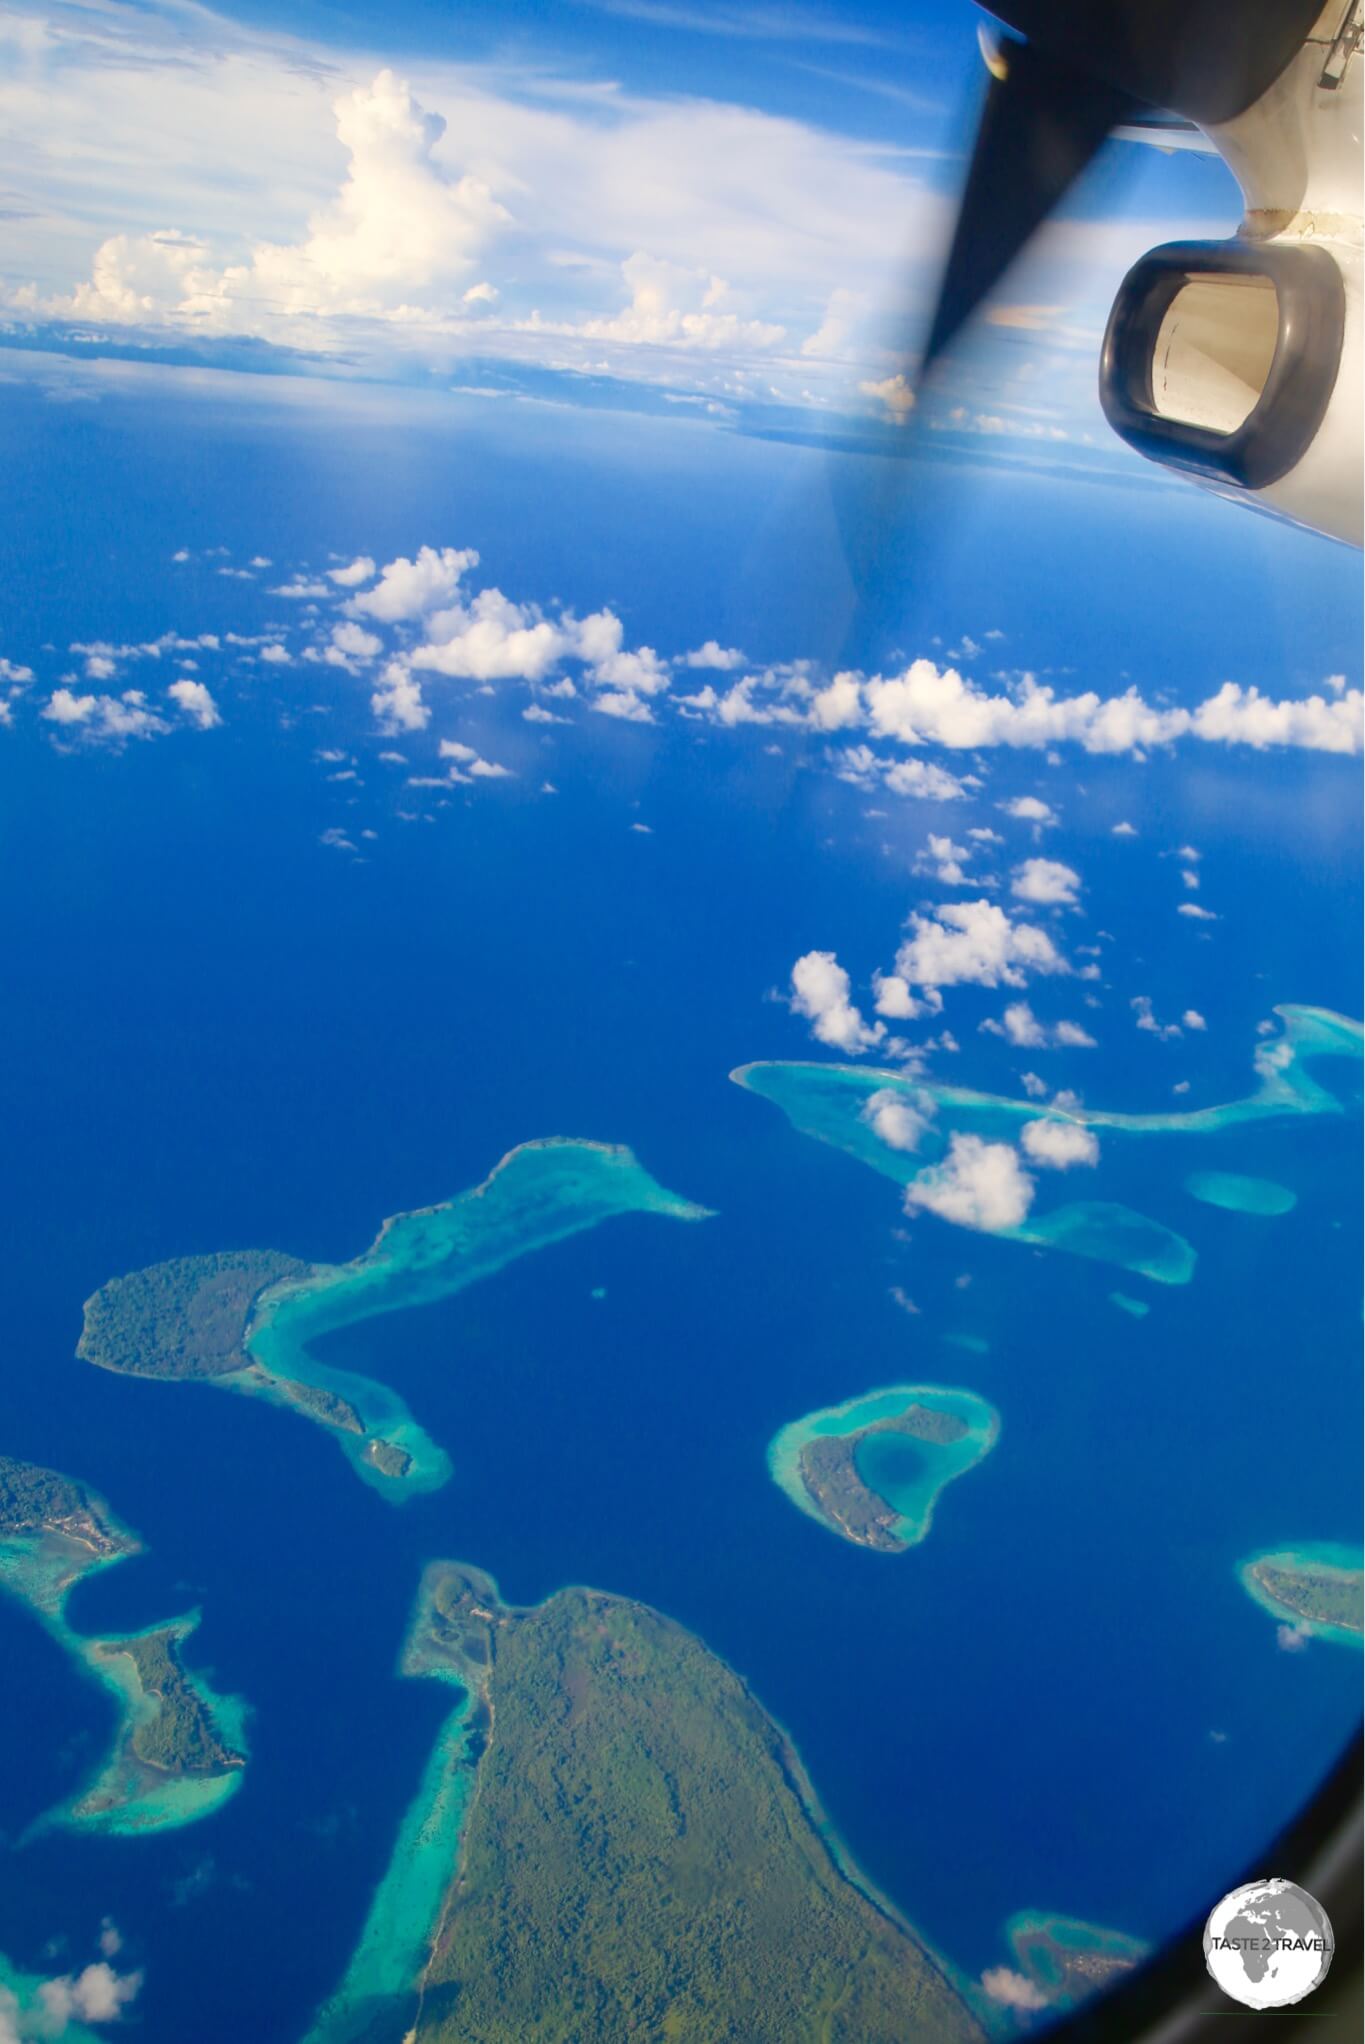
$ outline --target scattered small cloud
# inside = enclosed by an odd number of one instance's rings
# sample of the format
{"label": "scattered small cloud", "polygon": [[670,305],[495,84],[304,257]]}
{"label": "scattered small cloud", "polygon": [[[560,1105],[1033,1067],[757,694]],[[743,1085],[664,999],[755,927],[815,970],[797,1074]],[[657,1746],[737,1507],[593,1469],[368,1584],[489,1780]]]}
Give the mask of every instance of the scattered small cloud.
{"label": "scattered small cloud", "polygon": [[1040,857],[1026,860],[1014,869],[1010,890],[1014,897],[1037,905],[1052,906],[1078,906],[1077,891],[1081,884],[1080,875],[1071,867],[1059,861]]}
{"label": "scattered small cloud", "polygon": [[373,578],[376,571],[375,559],[363,554],[344,566],[327,570],[328,579],[342,589],[353,589]]}
{"label": "scattered small cloud", "polygon": [[1005,814],[1013,819],[1037,824],[1044,827],[1054,825],[1058,820],[1056,814],[1048,803],[1034,796],[1021,796],[1000,803],[996,806]]}
{"label": "scattered small cloud", "polygon": [[1155,1016],[1152,999],[1144,994],[1132,998],[1130,1005],[1135,1015],[1136,1027],[1142,1032],[1151,1034],[1164,1041],[1179,1039],[1183,1033],[1178,1023],[1163,1023]]}
{"label": "scattered small cloud", "polygon": [[222,718],[210,690],[204,683],[190,678],[180,678],[168,687],[167,694],[186,718],[200,730],[208,730],[221,725]]}
{"label": "scattered small cloud", "polygon": [[929,833],[924,851],[916,858],[915,871],[931,876],[946,885],[958,886],[982,883],[970,880],[964,869],[973,856],[973,847],[956,844],[950,836]]}
{"label": "scattered small cloud", "polygon": [[1025,1048],[1069,1047],[1074,1048],[1094,1048],[1096,1040],[1080,1025],[1065,1019],[1050,1026],[1038,1019],[1027,1000],[1008,1004],[999,1020],[989,1017],[980,1024],[981,1031],[1001,1036],[1014,1047]]}
{"label": "scattered small cloud", "polygon": [[450,780],[454,782],[466,782],[512,778],[512,770],[479,754],[477,750],[462,742],[444,739],[439,743],[439,756],[450,763],[448,771]]}
{"label": "scattered small cloud", "polygon": [[685,668],[729,672],[744,665],[745,656],[739,649],[721,647],[713,637],[707,640],[699,647],[683,655],[681,663]]}

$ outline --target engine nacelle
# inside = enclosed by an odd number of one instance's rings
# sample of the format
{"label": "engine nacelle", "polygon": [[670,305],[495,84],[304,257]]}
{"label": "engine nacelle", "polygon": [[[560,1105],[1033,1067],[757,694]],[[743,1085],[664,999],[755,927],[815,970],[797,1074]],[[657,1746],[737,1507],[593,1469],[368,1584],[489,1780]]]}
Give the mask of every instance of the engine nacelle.
{"label": "engine nacelle", "polygon": [[1106,332],[1100,367],[1100,398],[1110,425],[1136,451],[1218,489],[1358,545],[1362,539],[1359,271],[1352,278],[1330,246],[1305,240],[1265,242],[1240,239],[1170,244],[1140,258],[1120,287]]}
{"label": "engine nacelle", "polygon": [[1206,130],[1240,181],[1247,212],[1237,236],[1226,241],[1180,243],[1153,250],[1127,273],[1110,316],[1101,359],[1100,397],[1111,426],[1139,452],[1239,500],[1356,545],[1362,542],[1362,250],[1360,170],[1362,92],[1359,1],[1333,0],[1298,55],[1262,98],[1233,120]]}

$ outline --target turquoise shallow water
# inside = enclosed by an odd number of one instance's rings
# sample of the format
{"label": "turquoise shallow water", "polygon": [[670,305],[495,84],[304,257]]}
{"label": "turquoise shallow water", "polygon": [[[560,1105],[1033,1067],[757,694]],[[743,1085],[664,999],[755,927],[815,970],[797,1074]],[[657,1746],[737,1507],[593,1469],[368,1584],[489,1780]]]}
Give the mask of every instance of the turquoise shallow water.
{"label": "turquoise shallow water", "polygon": [[[449,1456],[416,1421],[398,1393],[383,1382],[322,1364],[311,1350],[323,1336],[384,1314],[434,1302],[498,1272],[516,1260],[621,1214],[650,1213],[691,1221],[707,1218],[706,1210],[665,1190],[624,1147],[552,1137],[520,1146],[505,1156],[482,1184],[445,1203],[387,1219],[371,1248],[347,1264],[323,1268],[305,1279],[276,1286],[260,1299],[245,1347],[265,1379],[240,1371],[214,1381],[245,1393],[293,1405],[280,1379],[323,1387],[352,1403],[365,1425],[363,1435],[329,1429],[359,1476],[393,1503],[444,1487],[452,1475]],[[387,1474],[368,1457],[376,1439],[400,1448],[411,1460],[403,1475]]]}
{"label": "turquoise shallow water", "polygon": [[1199,1172],[1190,1175],[1185,1181],[1186,1191],[1201,1202],[1230,1212],[1271,1217],[1291,1212],[1297,1203],[1297,1196],[1293,1191],[1270,1180],[1242,1174],[1222,1172]]}
{"label": "turquoise shallow water", "polygon": [[1365,1634],[1353,1629],[1307,1619],[1275,1600],[1251,1573],[1258,1564],[1271,1563],[1283,1569],[1329,1570],[1354,1577],[1358,1591],[1365,1566],[1365,1554],[1361,1548],[1334,1542],[1302,1542],[1295,1546],[1266,1550],[1247,1557],[1237,1565],[1237,1576],[1250,1597],[1273,1617],[1307,1637],[1318,1638],[1359,1649],[1365,1644]]}
{"label": "turquoise shallow water", "polygon": [[1020,1970],[1055,2004],[1065,2008],[1076,1998],[1065,1993],[1065,1954],[1108,1959],[1134,1966],[1147,1956],[1149,1947],[1129,1935],[1066,1916],[1043,1912],[1019,1911],[1008,1920],[1005,1934]]}
{"label": "turquoise shallow water", "polygon": [[[37,1822],[34,1832],[56,1828],[121,1836],[175,1829],[213,1814],[238,1792],[246,1769],[205,1776],[169,1776],[140,1762],[130,1748],[135,1726],[155,1713],[156,1703],[144,1693],[131,1661],[117,1652],[120,1645],[152,1631],[172,1630],[179,1646],[199,1624],[198,1611],[130,1633],[91,1638],[75,1632],[66,1618],[66,1605],[77,1584],[137,1551],[132,1541],[122,1552],[108,1556],[81,1555],[75,1543],[50,1536],[15,1535],[0,1542],[0,1588],[27,1605],[84,1676],[101,1687],[116,1705],[116,1723],[109,1749],[77,1791]],[[222,1696],[181,1661],[185,1676],[206,1708],[222,1741],[244,1755],[247,1706],[241,1698]],[[105,1521],[115,1533],[123,1532],[105,1509]]]}
{"label": "turquoise shallow water", "polygon": [[359,2044],[381,2010],[391,2025],[395,2010],[413,2003],[459,1849],[464,1820],[475,1788],[480,1732],[471,1722],[475,1697],[464,1690],[440,1728],[417,1790],[401,1822],[388,1866],[376,1888],[356,1948],[341,1985],[318,2013],[303,2044]]}
{"label": "turquoise shallow water", "polygon": [[[843,1150],[904,1187],[936,1172],[955,1133],[1012,1144],[1025,1124],[1041,1118],[1037,1104],[933,1084],[892,1072],[850,1066],[770,1062],[743,1066],[731,1074],[736,1083],[778,1105],[798,1131]],[[1245,1099],[1191,1111],[1139,1114],[1049,1107],[1046,1117],[1101,1132],[1101,1155],[1095,1180],[1103,1181],[1106,1143],[1112,1138],[1206,1135],[1290,1115],[1341,1114],[1343,1102],[1307,1068],[1321,1058],[1362,1060],[1362,1026],[1326,1010],[1286,1005],[1275,1009],[1282,1034],[1257,1046],[1252,1060],[1257,1086]],[[1118,1201],[1054,1199],[1057,1174],[1039,1171],[1036,1204],[1019,1225],[991,1230],[1003,1239],[1098,1260],[1166,1285],[1188,1284],[1197,1262],[1195,1249],[1176,1228]],[[924,1135],[914,1151],[892,1148],[879,1137],[866,1112],[874,1094],[902,1093],[927,1120]],[[1288,1212],[1295,1196],[1265,1181],[1241,1178],[1245,1190],[1239,1212]],[[1231,1187],[1236,1174],[1209,1174],[1209,1182]],[[1290,1206],[1266,1204],[1272,1193],[1287,1198]],[[1234,1192],[1212,1203],[1232,1205]],[[1251,1187],[1270,1187],[1257,1196]]]}
{"label": "turquoise shallow water", "polygon": [[[0,1954],[0,2038],[39,2039],[59,2036],[63,2044],[99,2044],[97,2033],[78,2021],[67,2021],[55,2026],[51,2010],[43,2001],[40,1991],[47,1976],[23,1972]],[[7,2018],[11,2020],[12,2028],[3,2027]]]}
{"label": "turquoise shallow water", "polygon": [[855,1449],[855,1464],[864,1481],[897,1512],[894,1534],[906,1547],[919,1544],[929,1533],[937,1501],[946,1485],[975,1466],[993,1448],[1000,1430],[999,1414],[981,1398],[967,1390],[924,1385],[900,1385],[869,1392],[836,1407],[811,1413],[781,1429],[768,1448],[768,1467],[773,1480],[796,1507],[830,1530],[835,1531],[808,1491],[801,1475],[800,1456],[807,1442],[820,1437],[846,1436],[919,1405],[952,1414],[968,1427],[958,1441],[939,1443],[892,1435],[871,1437]]}

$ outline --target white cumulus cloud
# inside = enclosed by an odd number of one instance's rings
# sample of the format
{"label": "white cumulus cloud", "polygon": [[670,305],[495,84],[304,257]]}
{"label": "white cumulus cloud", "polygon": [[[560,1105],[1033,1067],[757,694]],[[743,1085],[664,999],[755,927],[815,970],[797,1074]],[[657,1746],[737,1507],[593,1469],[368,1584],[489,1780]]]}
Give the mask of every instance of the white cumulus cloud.
{"label": "white cumulus cloud", "polygon": [[372,557],[362,555],[343,566],[327,570],[328,579],[341,588],[354,588],[372,579],[376,571],[376,563]]}
{"label": "white cumulus cloud", "polygon": [[813,1035],[822,1043],[850,1054],[860,1054],[882,1041],[885,1035],[884,1024],[868,1025],[850,998],[850,978],[833,952],[811,951],[797,960],[791,971],[791,1009],[810,1022]]}
{"label": "white cumulus cloud", "polygon": [[209,688],[198,680],[182,677],[168,687],[167,693],[187,719],[201,730],[211,729],[221,724],[222,718]]}
{"label": "white cumulus cloud", "polygon": [[421,618],[454,600],[463,574],[478,565],[479,556],[476,550],[423,545],[414,560],[401,555],[385,565],[374,588],[352,597],[346,606],[353,616],[365,616],[388,623]]}
{"label": "white cumulus cloud", "polygon": [[911,1152],[917,1150],[933,1113],[933,1102],[928,1095],[912,1095],[901,1089],[887,1086],[870,1095],[864,1106],[861,1117],[885,1145],[898,1151]]}
{"label": "white cumulus cloud", "polygon": [[981,1976],[981,1986],[989,1998],[1002,2006],[1025,2012],[1039,2011],[1048,2006],[1047,1998],[1036,1983],[1023,1974],[1005,1965],[984,1970]]}
{"label": "white cumulus cloud", "polygon": [[1027,1216],[1032,1202],[1034,1181],[1023,1168],[1018,1152],[1010,1144],[989,1142],[977,1135],[954,1133],[946,1159],[920,1173],[905,1189],[906,1211],[927,1210],[955,1224],[991,1232],[1018,1227]]}
{"label": "white cumulus cloud", "polygon": [[387,69],[333,102],[337,138],[350,161],[336,197],[311,215],[305,237],[296,243],[256,241],[246,260],[222,262],[204,238],[170,229],[110,236],[96,252],[89,281],[42,309],[64,316],[138,325],[167,319],[202,330],[283,337],[305,331],[313,347],[331,347],[326,322],[337,317],[408,321],[454,302],[474,260],[509,215],[484,182],[470,175],[454,176],[435,155],[447,124],[417,101],[407,83]]}
{"label": "white cumulus cloud", "polygon": [[1038,905],[1073,906],[1077,904],[1080,876],[1073,868],[1059,861],[1039,857],[1026,860],[1015,868],[1011,883],[1011,892],[1016,898]]}
{"label": "white cumulus cloud", "polygon": [[1073,1122],[1053,1119],[1041,1119],[1024,1125],[1020,1138],[1022,1150],[1032,1162],[1048,1168],[1066,1170],[1078,1165],[1091,1166],[1098,1164],[1100,1152],[1099,1141],[1091,1130]]}
{"label": "white cumulus cloud", "polygon": [[894,974],[909,986],[937,988],[964,983],[1022,987],[1028,973],[1053,974],[1069,970],[1047,933],[1029,924],[1013,921],[1005,910],[983,898],[974,901],[946,903],[931,916],[916,912],[910,918],[911,935],[898,950]]}

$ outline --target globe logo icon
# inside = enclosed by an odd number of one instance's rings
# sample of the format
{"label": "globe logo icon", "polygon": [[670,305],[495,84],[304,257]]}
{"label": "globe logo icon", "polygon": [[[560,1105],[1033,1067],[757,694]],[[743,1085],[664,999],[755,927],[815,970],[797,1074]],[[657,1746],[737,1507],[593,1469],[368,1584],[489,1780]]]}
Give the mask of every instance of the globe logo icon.
{"label": "globe logo icon", "polygon": [[1299,2002],[1323,1983],[1330,1967],[1334,1946],[1331,1923],[1323,1907],[1306,1891],[1286,1879],[1270,1879],[1244,1885],[1224,1897],[1208,1916],[1203,1942],[1208,1972],[1226,1995],[1252,2010],[1277,2009]]}

